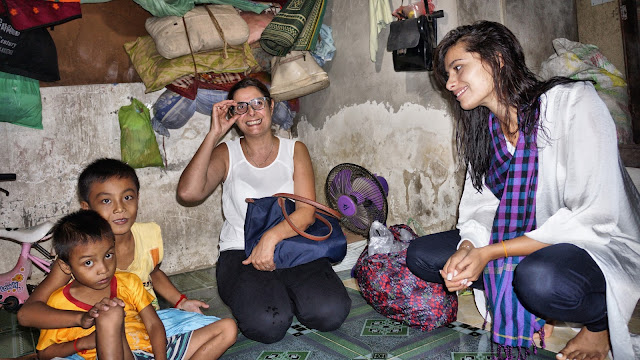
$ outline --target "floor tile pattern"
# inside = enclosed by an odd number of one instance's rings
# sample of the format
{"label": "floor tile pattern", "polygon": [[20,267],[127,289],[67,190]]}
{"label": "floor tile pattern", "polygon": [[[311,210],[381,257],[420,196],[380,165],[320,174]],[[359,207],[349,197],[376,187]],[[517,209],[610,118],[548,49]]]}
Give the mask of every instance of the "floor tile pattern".
{"label": "floor tile pattern", "polygon": [[[476,310],[471,296],[460,296],[460,307],[458,321],[430,332],[422,332],[379,315],[366,303],[357,290],[357,284],[351,276],[350,264],[341,264],[342,270],[338,274],[349,291],[352,301],[352,308],[348,319],[340,329],[326,333],[308,329],[298,322],[294,322],[283,340],[275,344],[266,345],[249,340],[240,335],[236,343],[221,359],[298,359],[302,360],[323,359],[427,359],[470,360],[485,359],[490,346],[486,331],[480,329],[483,320]],[[218,299],[214,267],[200,270],[170,276],[173,283],[190,298],[202,300],[211,306],[204,310],[205,314],[231,318],[231,311]],[[33,353],[38,336],[38,330],[20,327],[15,315],[0,309],[0,359],[21,357]],[[629,327],[632,332],[639,333],[640,313],[637,308]],[[545,350],[528,359],[554,359],[553,352]],[[556,351],[562,348],[563,344],[574,335],[569,334],[567,339],[559,339],[559,344],[548,348]],[[557,337],[564,329],[557,329],[550,341]],[[161,300],[161,307],[172,306]]]}
{"label": "floor tile pattern", "polygon": [[[263,354],[292,354],[302,351],[309,351],[308,359],[452,359],[452,353],[458,352],[478,354],[491,351],[487,332],[483,330],[460,322],[456,322],[430,332],[423,332],[386,318],[376,312],[366,303],[357,290],[348,288],[349,294],[352,300],[352,309],[347,319],[340,329],[330,332],[323,332],[307,329],[296,321],[292,325],[290,330],[283,340],[273,344],[263,344],[248,339],[240,335],[237,342],[223,355],[222,359],[263,359]],[[556,354],[542,349],[537,355],[530,356],[529,360],[546,359],[554,359]]]}

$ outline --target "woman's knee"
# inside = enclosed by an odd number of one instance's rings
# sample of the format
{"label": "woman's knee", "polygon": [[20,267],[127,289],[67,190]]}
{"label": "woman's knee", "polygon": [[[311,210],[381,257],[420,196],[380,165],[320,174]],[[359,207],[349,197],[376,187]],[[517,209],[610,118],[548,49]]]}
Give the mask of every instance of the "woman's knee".
{"label": "woman's knee", "polygon": [[550,283],[558,270],[556,264],[547,262],[543,257],[537,257],[534,252],[521,261],[516,267],[514,274],[513,286],[517,296],[521,301],[529,299],[538,299],[535,301],[543,304],[547,302],[545,300],[553,296],[554,286]]}
{"label": "woman's knee", "polygon": [[325,299],[316,303],[312,306],[307,307],[306,311],[303,310],[296,314],[297,319],[304,325],[309,328],[316,329],[320,331],[332,331],[338,329],[343,323],[350,312],[351,304],[351,300],[347,294],[343,297],[337,297],[335,296],[330,299]]}
{"label": "woman's knee", "polygon": [[415,275],[424,280],[431,282],[436,282],[440,283],[442,282],[439,270],[443,267],[439,264],[439,260],[431,257],[427,252],[417,246],[414,246],[414,242],[412,242],[407,250],[406,260],[406,264],[409,270]]}
{"label": "woman's knee", "polygon": [[243,335],[252,340],[268,344],[276,342],[284,338],[293,320],[293,313],[281,313],[277,308],[270,308],[263,311],[257,311],[246,319],[237,318],[239,328]]}
{"label": "woman's knee", "polygon": [[566,256],[580,249],[574,248],[568,244],[559,244],[536,251],[524,258],[517,266],[514,273],[513,287],[516,294],[525,307],[535,310],[543,311],[546,304],[555,304],[559,306],[567,306],[582,300],[585,288],[572,269],[572,263]]}

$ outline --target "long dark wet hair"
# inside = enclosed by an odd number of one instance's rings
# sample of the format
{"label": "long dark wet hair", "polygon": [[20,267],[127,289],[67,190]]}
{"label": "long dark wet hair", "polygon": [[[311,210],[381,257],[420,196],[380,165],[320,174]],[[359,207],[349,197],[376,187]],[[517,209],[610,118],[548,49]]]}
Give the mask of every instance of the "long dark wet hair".
{"label": "long dark wet hair", "polygon": [[502,24],[488,21],[479,21],[471,25],[461,26],[450,31],[437,46],[434,56],[434,75],[437,81],[449,96],[456,121],[456,139],[458,154],[461,163],[467,166],[473,185],[478,191],[482,191],[483,181],[490,166],[492,140],[489,129],[490,110],[482,105],[470,110],[464,110],[451,92],[445,89],[448,76],[444,59],[449,49],[459,43],[464,44],[466,52],[479,54],[483,64],[491,69],[495,93],[498,101],[507,111],[505,119],[500,119],[501,122],[508,122],[510,109],[514,108],[520,111],[518,128],[526,135],[530,135],[538,126],[540,103],[539,98],[544,92],[557,85],[576,81],[562,77],[555,77],[542,82],[526,66],[524,53],[520,43],[512,32]]}

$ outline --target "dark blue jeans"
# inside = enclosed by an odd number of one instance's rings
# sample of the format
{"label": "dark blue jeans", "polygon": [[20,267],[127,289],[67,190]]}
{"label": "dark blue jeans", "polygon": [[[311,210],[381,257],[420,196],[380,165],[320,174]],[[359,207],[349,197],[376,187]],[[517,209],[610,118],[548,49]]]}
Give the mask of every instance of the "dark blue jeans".
{"label": "dark blue jeans", "polygon": [[240,330],[247,338],[264,343],[272,343],[280,340],[286,335],[294,316],[306,327],[323,331],[332,331],[340,327],[350,312],[351,300],[342,282],[333,269],[328,259],[324,258],[288,269],[281,269],[270,272],[257,270],[251,265],[245,265],[241,263],[246,257],[244,250],[228,250],[221,252],[216,268],[216,275],[218,290],[221,300],[231,309]]}
{"label": "dark blue jeans", "polygon": [[[602,331],[608,329],[605,297],[606,285],[603,273],[588,253],[575,245],[567,244],[556,244],[541,249],[529,255],[518,264],[515,271],[513,285],[516,295],[525,308],[534,314],[544,319],[563,321],[584,324],[591,332]],[[439,273],[448,259],[456,251],[456,247],[461,238],[457,229],[418,238],[412,241],[407,252],[407,265],[415,275],[429,282],[444,283]],[[484,290],[482,277],[473,282],[472,288]]]}

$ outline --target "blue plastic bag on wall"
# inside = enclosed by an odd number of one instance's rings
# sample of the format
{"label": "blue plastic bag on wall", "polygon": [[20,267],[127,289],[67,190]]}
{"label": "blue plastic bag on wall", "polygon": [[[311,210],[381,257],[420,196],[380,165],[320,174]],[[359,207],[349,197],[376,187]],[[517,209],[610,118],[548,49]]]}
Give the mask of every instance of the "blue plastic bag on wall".
{"label": "blue plastic bag on wall", "polygon": [[[163,136],[170,137],[169,129],[177,129],[182,127],[192,118],[196,111],[205,115],[210,116],[214,104],[227,98],[228,92],[221,90],[215,90],[198,88],[195,100],[188,99],[170,90],[166,90],[156,101],[152,107],[154,115],[151,122],[154,131]],[[272,118],[272,122],[285,130],[290,129],[293,124],[293,120],[296,114],[291,108],[289,102],[285,101],[283,102],[276,102]]]}

